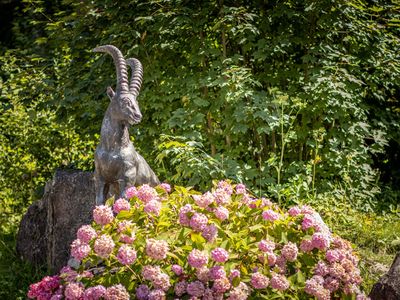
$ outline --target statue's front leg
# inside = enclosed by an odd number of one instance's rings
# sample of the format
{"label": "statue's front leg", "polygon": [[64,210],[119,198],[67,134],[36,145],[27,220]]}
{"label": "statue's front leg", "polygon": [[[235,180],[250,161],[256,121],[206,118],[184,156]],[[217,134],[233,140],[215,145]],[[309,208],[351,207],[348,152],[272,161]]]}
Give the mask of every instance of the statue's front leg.
{"label": "statue's front leg", "polygon": [[120,198],[126,198],[125,196],[125,192],[127,185],[126,179],[123,179],[118,181],[119,195]]}
{"label": "statue's front leg", "polygon": [[103,205],[105,202],[104,198],[105,182],[103,178],[100,175],[96,174],[95,177],[95,183],[96,201],[96,205]]}

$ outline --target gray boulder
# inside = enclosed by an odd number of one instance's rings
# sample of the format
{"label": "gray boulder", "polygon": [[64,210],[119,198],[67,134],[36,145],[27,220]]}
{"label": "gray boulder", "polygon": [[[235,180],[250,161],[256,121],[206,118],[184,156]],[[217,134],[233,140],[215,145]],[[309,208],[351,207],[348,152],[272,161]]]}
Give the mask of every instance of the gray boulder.
{"label": "gray boulder", "polygon": [[80,171],[59,171],[55,173],[53,180],[46,184],[45,192],[42,199],[32,204],[28,209],[21,222],[17,238],[17,252],[22,258],[27,260],[36,265],[40,265],[47,264],[48,268],[53,272],[58,272],[63,266],[67,264],[70,254],[70,244],[76,237],[76,232],[79,227],[84,224],[90,224],[92,220],[92,211],[95,206],[95,190],[94,186],[93,173]]}
{"label": "gray boulder", "polygon": [[400,300],[400,253],[398,253],[392,265],[387,274],[384,275],[373,287],[369,296],[373,300]]}

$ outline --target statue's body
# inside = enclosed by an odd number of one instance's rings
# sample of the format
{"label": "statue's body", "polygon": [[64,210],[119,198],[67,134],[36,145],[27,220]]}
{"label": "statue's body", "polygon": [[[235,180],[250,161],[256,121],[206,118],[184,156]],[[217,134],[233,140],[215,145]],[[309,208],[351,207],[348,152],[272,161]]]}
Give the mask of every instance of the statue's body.
{"label": "statue's body", "polygon": [[[136,59],[132,58],[125,60],[120,51],[115,47],[111,45],[104,45],[96,48],[92,51],[109,53],[113,58],[117,73],[117,87],[115,93],[111,87],[107,87],[107,94],[111,100],[104,117],[101,130],[100,142],[96,149],[95,156],[95,171],[96,201],[97,205],[104,204],[105,200],[112,184],[115,196],[122,196],[126,188],[130,186],[144,184],[157,185],[159,180],[145,160],[141,155],[137,153],[129,137],[129,126],[139,123],[142,117],[137,100],[142,80],[143,69],[141,63]],[[127,63],[132,69],[132,76],[128,85],[128,80]]]}

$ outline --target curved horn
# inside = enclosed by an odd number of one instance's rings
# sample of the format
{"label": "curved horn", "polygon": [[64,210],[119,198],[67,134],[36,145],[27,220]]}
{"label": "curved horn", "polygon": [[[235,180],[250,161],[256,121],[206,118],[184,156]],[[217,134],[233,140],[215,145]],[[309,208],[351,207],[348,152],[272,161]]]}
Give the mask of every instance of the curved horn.
{"label": "curved horn", "polygon": [[126,60],[126,62],[132,69],[132,74],[130,82],[129,87],[130,92],[136,96],[140,93],[139,92],[141,85],[143,77],[143,68],[141,63],[138,59],[134,58],[130,58]]}
{"label": "curved horn", "polygon": [[112,57],[116,68],[117,78],[117,94],[118,92],[119,91],[129,91],[128,84],[128,76],[126,64],[125,60],[120,50],[116,47],[112,45],[105,45],[97,47],[92,51],[95,52],[104,52],[110,54]]}

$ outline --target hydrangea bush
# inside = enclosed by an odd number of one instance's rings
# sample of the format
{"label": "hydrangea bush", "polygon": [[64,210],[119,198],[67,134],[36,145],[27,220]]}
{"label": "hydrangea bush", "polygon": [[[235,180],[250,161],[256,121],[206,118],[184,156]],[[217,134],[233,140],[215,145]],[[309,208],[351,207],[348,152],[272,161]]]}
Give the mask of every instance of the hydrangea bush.
{"label": "hydrangea bush", "polygon": [[266,198],[257,199],[250,194],[242,184],[233,185],[228,181],[219,181],[212,190],[202,194],[190,188],[176,187],[171,193],[171,187],[165,183],[153,188],[147,185],[129,188],[125,193],[127,199],[109,199],[105,205],[97,206],[93,212],[94,222],[90,225],[84,225],[77,231],[77,239],[71,243],[71,256],[80,263],[78,268],[64,267],[57,276],[46,277],[41,281],[30,286],[28,297],[32,299],[85,299],[134,299],[145,300],[168,299],[228,299],[232,300],[247,299],[367,299],[359,288],[362,280],[358,266],[358,259],[349,242],[331,233],[317,212],[308,206],[295,206],[285,211]]}

